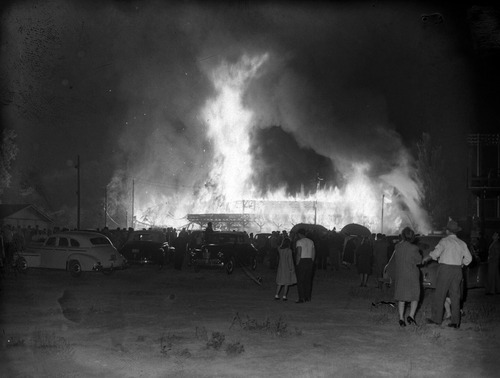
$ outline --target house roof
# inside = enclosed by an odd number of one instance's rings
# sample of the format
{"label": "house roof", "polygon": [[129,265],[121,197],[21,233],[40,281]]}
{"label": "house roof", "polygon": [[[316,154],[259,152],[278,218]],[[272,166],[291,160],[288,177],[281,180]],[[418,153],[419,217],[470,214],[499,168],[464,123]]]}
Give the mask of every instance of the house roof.
{"label": "house roof", "polygon": [[0,204],[0,219],[4,219],[13,215],[22,210],[27,209],[31,209],[36,212],[39,216],[49,222],[52,222],[52,219],[42,211],[31,204]]}

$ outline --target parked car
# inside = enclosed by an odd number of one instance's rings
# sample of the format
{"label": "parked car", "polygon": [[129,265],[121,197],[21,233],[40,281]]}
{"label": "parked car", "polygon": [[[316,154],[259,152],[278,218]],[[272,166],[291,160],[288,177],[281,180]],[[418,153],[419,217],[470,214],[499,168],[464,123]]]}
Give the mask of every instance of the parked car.
{"label": "parked car", "polygon": [[247,234],[243,232],[233,231],[231,232],[214,232],[207,235],[205,240],[201,247],[192,249],[190,253],[191,257],[190,261],[196,271],[203,267],[208,267],[225,268],[228,275],[233,272],[236,265],[249,266],[254,271],[257,266],[257,250],[251,242]]}
{"label": "parked car", "polygon": [[150,265],[165,265],[168,261],[173,260],[174,249],[170,247],[165,233],[161,230],[136,230],[131,233],[125,243],[120,250],[120,252],[127,260],[129,264]]}
{"label": "parked car", "polygon": [[41,244],[36,243],[27,245],[26,249],[17,253],[16,264],[21,271],[25,271],[29,268],[38,268],[61,269],[69,271],[72,276],[79,277],[83,271],[100,271],[107,273],[117,269],[123,269],[127,266],[127,262],[124,256],[119,253],[108,238],[101,234],[95,232],[77,231],[64,232],[57,233],[50,236]]}
{"label": "parked car", "polygon": [[[484,287],[487,278],[487,263],[479,261],[481,260],[471,252],[473,260],[468,266],[463,268],[464,276],[465,288],[470,289]],[[426,264],[421,266],[420,265],[421,275],[421,281],[423,289],[435,289],[438,265],[437,261],[433,260]],[[427,235],[416,236],[416,242],[423,258],[429,255],[429,254],[446,234],[431,234]],[[385,283],[390,283],[392,279],[388,263],[384,270]]]}

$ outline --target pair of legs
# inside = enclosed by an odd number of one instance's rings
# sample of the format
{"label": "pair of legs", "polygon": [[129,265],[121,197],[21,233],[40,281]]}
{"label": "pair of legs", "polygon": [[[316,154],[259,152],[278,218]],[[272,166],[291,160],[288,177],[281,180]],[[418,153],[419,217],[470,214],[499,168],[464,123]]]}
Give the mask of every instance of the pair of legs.
{"label": "pair of legs", "polygon": [[[404,317],[406,301],[398,301],[398,307],[399,319],[404,322]],[[410,304],[410,312],[409,317],[411,317],[414,321],[416,311],[418,306],[418,301],[411,301]]]}
{"label": "pair of legs", "polygon": [[450,305],[451,315],[451,323],[458,326],[460,323],[460,299],[462,275],[462,270],[460,266],[456,266],[443,264],[439,264],[432,309],[432,317],[431,319],[434,323],[441,324],[443,320],[443,314],[445,307],[446,298],[449,297],[451,301]]}
{"label": "pair of legs", "polygon": [[367,286],[368,277],[369,275],[364,273],[359,275],[361,276],[360,277],[361,281],[360,286],[365,287]]}
{"label": "pair of legs", "polygon": [[312,282],[313,266],[313,262],[311,258],[301,258],[298,265],[296,267],[298,298],[298,302],[311,301]]}
{"label": "pair of legs", "polygon": [[284,288],[283,297],[284,301],[285,300],[287,299],[287,295],[289,287],[288,285],[277,285],[276,293],[275,295],[275,299],[279,299],[279,296],[282,288]]}

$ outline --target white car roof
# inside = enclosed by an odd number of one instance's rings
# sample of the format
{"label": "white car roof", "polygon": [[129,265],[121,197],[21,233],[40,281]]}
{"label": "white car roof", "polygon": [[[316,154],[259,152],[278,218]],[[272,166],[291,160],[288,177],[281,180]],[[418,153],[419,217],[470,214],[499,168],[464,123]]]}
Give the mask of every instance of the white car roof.
{"label": "white car roof", "polygon": [[83,245],[85,244],[90,245],[90,238],[103,238],[107,239],[110,244],[112,244],[108,237],[102,234],[97,232],[85,231],[63,231],[65,232],[60,232],[50,235],[47,239],[51,237],[60,237],[73,238],[79,242]]}

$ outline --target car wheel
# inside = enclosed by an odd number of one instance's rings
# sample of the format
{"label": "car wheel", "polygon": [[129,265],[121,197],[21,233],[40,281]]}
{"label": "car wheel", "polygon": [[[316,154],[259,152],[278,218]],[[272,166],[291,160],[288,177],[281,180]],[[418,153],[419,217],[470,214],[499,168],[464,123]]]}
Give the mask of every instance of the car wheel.
{"label": "car wheel", "polygon": [[15,267],[17,270],[18,271],[22,273],[26,273],[28,268],[28,265],[26,259],[22,257],[21,257],[16,260]]}
{"label": "car wheel", "polygon": [[227,274],[232,274],[234,270],[235,265],[235,261],[234,258],[232,258],[227,262],[226,266],[226,270]]}
{"label": "car wheel", "polygon": [[255,256],[252,260],[251,268],[252,270],[256,270],[257,266],[257,259]]}
{"label": "car wheel", "polygon": [[68,268],[70,273],[73,277],[77,277],[81,276],[82,270],[81,265],[77,260],[73,260],[69,262]]}

